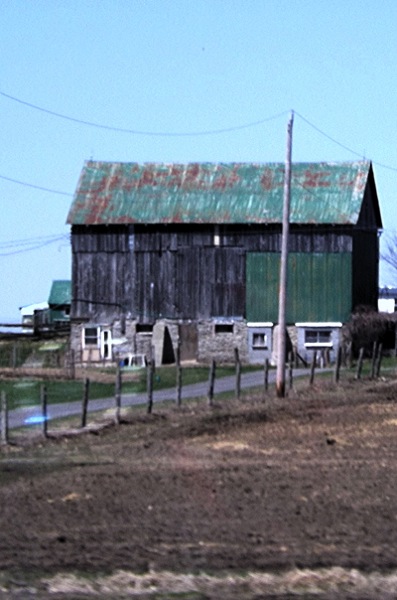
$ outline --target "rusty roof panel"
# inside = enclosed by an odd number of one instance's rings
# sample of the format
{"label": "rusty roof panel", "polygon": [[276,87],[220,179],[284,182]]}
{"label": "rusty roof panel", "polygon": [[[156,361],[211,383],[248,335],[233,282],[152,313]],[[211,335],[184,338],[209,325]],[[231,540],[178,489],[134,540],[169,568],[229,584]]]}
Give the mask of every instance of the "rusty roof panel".
{"label": "rusty roof panel", "polygon": [[[143,164],[88,161],[84,165],[67,221],[72,224],[175,223],[281,223],[282,217],[284,178],[284,163],[263,164],[251,163],[201,163],[177,164],[147,163]],[[357,224],[371,165],[368,161],[338,163],[296,163],[292,165],[291,200],[291,223],[302,224]]]}

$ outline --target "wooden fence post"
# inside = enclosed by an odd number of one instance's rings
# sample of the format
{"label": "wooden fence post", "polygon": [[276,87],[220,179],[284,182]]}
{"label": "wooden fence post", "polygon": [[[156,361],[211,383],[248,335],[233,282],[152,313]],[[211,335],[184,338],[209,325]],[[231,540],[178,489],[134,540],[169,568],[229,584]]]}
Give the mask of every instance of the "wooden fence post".
{"label": "wooden fence post", "polygon": [[268,390],[269,378],[269,360],[266,356],[264,363],[264,390],[266,391]]}
{"label": "wooden fence post", "polygon": [[48,417],[47,406],[48,404],[47,389],[46,385],[42,384],[40,388],[41,407],[42,411],[42,427],[43,437],[46,438],[48,437],[48,430],[47,432],[48,426]]}
{"label": "wooden fence post", "polygon": [[375,372],[376,378],[379,378],[380,374],[380,369],[381,365],[383,348],[383,344],[381,342],[378,347],[378,350],[376,362],[376,367]]}
{"label": "wooden fence post", "polygon": [[288,384],[289,390],[292,390],[293,388],[293,360],[294,362],[293,356],[293,352],[290,352],[289,354],[288,367]]}
{"label": "wooden fence post", "polygon": [[372,380],[375,376],[375,370],[377,351],[377,342],[374,342],[373,345],[372,354],[371,369],[371,373],[370,377]]}
{"label": "wooden fence post", "polygon": [[87,419],[87,415],[89,396],[90,379],[86,377],[84,384],[84,390],[82,406],[82,415],[81,426],[82,428],[86,427]]}
{"label": "wooden fence post", "polygon": [[12,348],[12,369],[15,370],[17,365],[17,342],[14,342]]}
{"label": "wooden fence post", "polygon": [[122,387],[122,379],[121,368],[118,363],[116,372],[115,393],[115,423],[118,424],[120,423],[121,397]]}
{"label": "wooden fence post", "polygon": [[6,392],[3,390],[1,393],[1,445],[8,445],[8,408]]}
{"label": "wooden fence post", "polygon": [[346,354],[347,356],[347,366],[350,368],[354,367],[353,366],[353,345],[351,341],[347,344],[347,346],[345,352],[345,366],[346,364]]}
{"label": "wooden fence post", "polygon": [[314,381],[314,377],[316,364],[317,358],[317,351],[314,351],[311,365],[310,372],[310,379],[309,381],[310,385],[313,385]]}
{"label": "wooden fence post", "polygon": [[207,399],[208,397],[208,404],[209,406],[213,406],[214,389],[215,378],[216,368],[216,363],[214,359],[212,359],[209,375],[208,392]]}
{"label": "wooden fence post", "polygon": [[355,379],[357,379],[357,380],[361,378],[361,374],[363,365],[364,352],[364,348],[362,346],[359,351],[359,355],[358,359],[357,368]]}
{"label": "wooden fence post", "polygon": [[239,356],[239,351],[237,347],[236,346],[234,350],[235,360],[235,365],[236,383],[235,390],[237,399],[240,399],[241,391],[241,362]]}
{"label": "wooden fence post", "polygon": [[339,345],[336,357],[334,373],[334,383],[338,383],[340,378],[340,370],[342,359],[342,349]]}
{"label": "wooden fence post", "polygon": [[150,414],[152,413],[153,401],[153,393],[154,371],[154,362],[151,356],[147,365],[147,413]]}
{"label": "wooden fence post", "polygon": [[180,357],[181,352],[180,347],[180,340],[177,345],[176,352],[176,403],[179,408],[182,403],[182,371]]}

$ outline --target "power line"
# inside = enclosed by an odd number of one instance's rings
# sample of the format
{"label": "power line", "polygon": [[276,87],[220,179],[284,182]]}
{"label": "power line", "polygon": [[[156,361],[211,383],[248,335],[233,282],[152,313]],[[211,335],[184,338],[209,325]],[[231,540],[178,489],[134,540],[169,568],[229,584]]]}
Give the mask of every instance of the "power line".
{"label": "power line", "polygon": [[[0,95],[8,99],[33,109],[43,112],[52,116],[87,126],[93,127],[115,132],[157,137],[179,137],[198,136],[213,135],[231,132],[257,126],[264,123],[277,119],[290,113],[287,110],[256,121],[230,127],[211,130],[183,132],[158,132],[116,127],[69,116],[31,103],[1,91]],[[358,157],[362,158],[362,154],[347,146],[325,132],[298,112],[294,110],[294,113],[316,131],[343,149]],[[23,185],[63,195],[73,195],[63,192],[49,189],[12,179],[4,176],[0,176],[2,178]],[[392,171],[397,172],[397,167],[396,167],[372,160],[373,164]]]}
{"label": "power line", "polygon": [[38,236],[30,238],[26,238],[14,240],[0,242],[0,249],[5,249],[17,246],[24,246],[34,244],[39,242],[54,241],[58,240],[64,237],[69,237],[69,234],[53,234],[46,236]]}
{"label": "power line", "polygon": [[[6,242],[0,243],[0,257],[14,255],[31,251],[59,242],[70,242],[70,234],[57,234],[49,236],[41,236],[32,238],[13,240]],[[386,235],[395,234],[397,230],[392,228],[385,228],[381,231]],[[240,229],[235,231],[238,233],[246,232],[246,230]]]}
{"label": "power line", "polygon": [[[328,139],[342,148],[355,155],[362,158],[362,152],[361,154],[350,148],[329,135],[318,127],[312,123],[302,115],[295,111],[295,114],[305,122],[311,127],[319,133]],[[397,172],[397,168],[372,160],[372,163],[383,168]]]}
{"label": "power line", "polygon": [[16,184],[44,191],[56,194],[61,195],[72,197],[74,195],[73,194],[66,192],[49,188],[33,184],[19,180],[15,179],[2,175],[0,175],[0,178],[4,180],[9,181]]}
{"label": "power line", "polygon": [[157,132],[132,129],[116,127],[85,120],[73,117],[47,109],[15,97],[0,91],[0,95],[13,101],[53,116],[79,124],[115,132],[138,135],[164,137],[176,137],[199,136],[212,135],[226,133],[257,126],[268,121],[275,120],[288,113],[288,111],[284,111],[266,118],[240,125],[224,128],[211,130],[191,132]]}
{"label": "power line", "polygon": [[[0,257],[14,255],[36,250],[54,243],[65,241],[70,239],[69,235],[64,234],[56,236],[51,236],[48,238],[42,237],[36,238],[32,238],[29,240],[22,240],[16,241],[6,242],[0,245]],[[12,249],[17,248],[19,249]],[[6,250],[8,251],[1,251]]]}
{"label": "power line", "polygon": [[[289,112],[285,111],[257,121],[223,129],[192,132],[164,132],[142,131],[123,128],[119,128],[74,118],[51,110],[40,107],[0,91],[0,95],[19,103],[34,109],[51,115],[60,118],[74,122],[111,131],[151,136],[198,136],[225,133],[260,125],[266,122],[277,119]],[[362,155],[351,148],[335,139],[298,112],[294,111],[296,115],[313,129],[343,149],[356,156],[362,158]],[[43,191],[73,198],[74,194],[41,186],[6,176],[0,174],[0,179],[6,180],[16,184]],[[378,166],[392,171],[397,172],[397,168],[377,161],[372,160],[372,163]],[[307,192],[311,191],[300,184]]]}
{"label": "power line", "polygon": [[[159,132],[131,129],[111,126],[77,118],[44,108],[11,95],[4,92],[0,91],[1,96],[28,107],[65,120],[88,126],[116,132],[147,136],[174,137],[200,136],[220,134],[257,126],[266,122],[277,119],[289,113],[289,111],[284,111],[259,120],[231,127],[211,130],[184,132]],[[354,155],[362,158],[362,154],[347,146],[325,132],[298,112],[294,110],[294,113],[316,131],[337,145]],[[8,180],[19,184],[54,193],[71,196],[71,194],[38,186],[13,179],[0,175],[0,178]],[[397,172],[397,168],[377,161],[372,160],[373,164]]]}
{"label": "power line", "polygon": [[358,153],[347,146],[346,146],[335,139],[323,131],[304,117],[299,112],[294,113],[310,126],[322,135],[334,143],[353,154],[362,158],[362,154]]}

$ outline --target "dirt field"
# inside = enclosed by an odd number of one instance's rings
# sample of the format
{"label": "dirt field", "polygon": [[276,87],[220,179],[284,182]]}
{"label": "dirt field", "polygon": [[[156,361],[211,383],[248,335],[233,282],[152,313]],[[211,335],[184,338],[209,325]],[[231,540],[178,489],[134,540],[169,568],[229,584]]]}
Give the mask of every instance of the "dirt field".
{"label": "dirt field", "polygon": [[190,404],[180,409],[156,409],[154,414],[129,417],[123,425],[104,428],[101,432],[44,441],[13,437],[17,444],[1,449],[0,474],[1,533],[0,538],[0,598],[181,598],[193,600],[283,598],[394,598],[397,587],[397,381],[345,382],[341,387],[297,392],[283,402],[270,397],[265,404],[253,397],[239,403],[225,402],[210,409],[206,405]]}

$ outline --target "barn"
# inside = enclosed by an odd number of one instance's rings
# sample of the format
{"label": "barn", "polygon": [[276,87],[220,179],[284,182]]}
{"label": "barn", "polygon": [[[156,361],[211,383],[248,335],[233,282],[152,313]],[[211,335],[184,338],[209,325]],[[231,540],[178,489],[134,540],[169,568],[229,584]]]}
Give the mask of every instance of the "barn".
{"label": "barn", "polygon": [[[182,360],[228,362],[233,360],[234,348],[238,346],[241,359],[247,363],[260,363],[272,353],[274,328],[277,323],[284,175],[284,164],[230,163],[146,164],[87,161],[83,167],[67,220],[71,226],[72,268],[71,343],[78,361],[110,363],[153,353],[157,364],[173,362],[178,345]],[[378,297],[379,232],[382,224],[372,164],[366,161],[336,163],[293,163],[292,168],[287,307],[286,318],[291,339],[301,356],[307,359],[314,350],[325,349],[334,357],[339,347],[343,325],[360,304],[376,309]]]}

